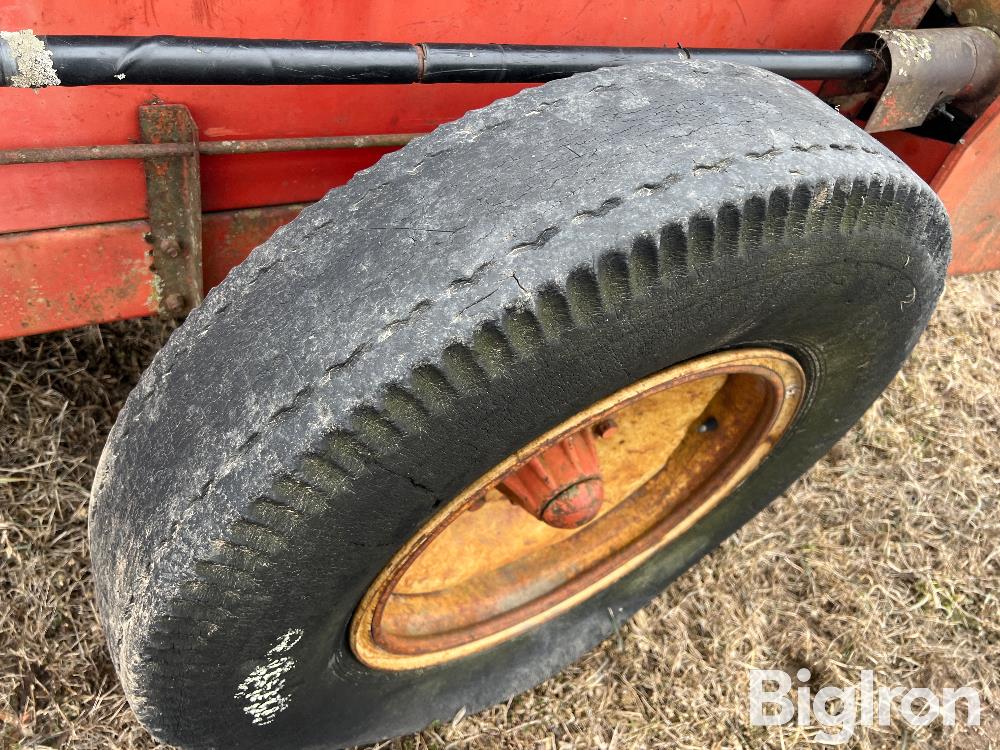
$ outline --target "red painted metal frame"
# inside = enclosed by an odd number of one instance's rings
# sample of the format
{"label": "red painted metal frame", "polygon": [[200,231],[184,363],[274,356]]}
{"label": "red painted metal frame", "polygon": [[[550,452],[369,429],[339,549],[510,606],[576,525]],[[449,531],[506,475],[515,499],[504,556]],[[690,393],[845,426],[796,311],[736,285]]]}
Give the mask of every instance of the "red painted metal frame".
{"label": "red painted metal frame", "polygon": [[[153,284],[151,247],[146,238],[151,230],[148,220],[139,220],[0,235],[0,339],[119,319],[157,314],[158,310]],[[205,289],[220,283],[230,269],[281,226],[292,220],[306,204],[209,213],[203,216],[203,274]]]}
{"label": "red painted metal frame", "polygon": [[132,221],[106,225],[96,225],[35,232],[0,235],[0,338],[4,338],[107,320],[110,312],[115,319],[156,314],[157,303],[150,266],[150,247],[143,237],[150,227],[146,221]]}
{"label": "red painted metal frame", "polygon": [[[29,0],[0,7],[0,29],[32,28],[40,34],[167,34],[217,36],[583,44],[836,48],[856,32],[874,24],[913,25],[932,0],[846,0],[803,7],[797,0],[555,0],[512,7],[508,0],[431,0],[419,4],[394,0],[294,0],[250,3],[245,0],[119,0],[114,4]],[[0,166],[0,192],[6,199],[0,215],[0,338],[153,313],[144,290],[152,284],[151,272],[136,265],[147,249],[146,196],[142,162],[137,160]],[[203,140],[425,132],[474,108],[518,91],[521,85],[451,85],[427,86],[231,87],[114,87],[0,91],[0,149],[138,142],[137,107],[152,102],[183,103],[190,108]],[[231,266],[300,208],[377,160],[387,149],[207,156],[201,160],[204,225],[204,274],[206,289],[217,283]],[[933,178],[942,147],[899,134],[895,147],[927,178]],[[55,262],[74,263],[72,275],[53,268]],[[233,211],[253,207],[251,215]],[[66,256],[75,245],[77,258]]]}
{"label": "red painted metal frame", "polygon": [[997,180],[1000,163],[1000,99],[997,99],[973,125],[956,148],[950,152],[931,184],[948,207],[953,229],[953,244],[956,250],[949,272],[953,274],[964,274],[996,269],[1000,260],[1000,184]]}
{"label": "red painted metal frame", "polygon": [[[277,38],[313,38],[400,41],[659,45],[836,48],[855,31],[872,0],[841,0],[826,13],[802,12],[798,0],[644,0],[556,0],[513,7],[508,0],[433,0],[417,3],[394,0],[296,0],[264,2],[237,0],[123,0],[113,3],[69,3],[56,0],[31,0],[0,8],[0,28],[33,28],[38,34],[160,34]],[[0,149],[137,141],[136,111],[139,106],[155,100],[187,105],[200,128],[201,140],[429,131],[435,126],[522,88],[515,85],[449,85],[434,86],[224,87],[99,87],[87,89],[5,90],[0,93]],[[5,168],[0,177],[6,193],[24,197],[0,213],[0,233],[142,218],[146,216],[142,169],[137,161],[102,164],[32,165]],[[206,157],[203,164],[203,207],[207,211],[311,201],[378,159],[383,149],[348,152]]]}

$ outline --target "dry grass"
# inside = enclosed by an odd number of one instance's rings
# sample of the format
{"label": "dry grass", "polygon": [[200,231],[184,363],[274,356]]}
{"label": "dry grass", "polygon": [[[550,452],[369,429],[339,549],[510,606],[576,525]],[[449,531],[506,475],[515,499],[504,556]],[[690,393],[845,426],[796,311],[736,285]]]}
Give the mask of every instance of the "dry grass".
{"label": "dry grass", "polygon": [[[874,669],[880,684],[943,686],[973,685],[983,696],[983,726],[978,730],[930,728],[916,731],[901,724],[858,732],[853,747],[1000,748],[1000,402],[1000,273],[951,281],[929,333],[889,390],[831,454],[760,517],[693,570],[595,652],[535,690],[493,710],[447,723],[382,747],[403,748],[786,748],[805,744],[817,728],[749,729],[745,693],[747,668],[811,668],[814,685],[855,683],[861,669]],[[99,448],[124,395],[169,330],[148,320],[0,343],[0,593],[0,747],[148,748],[156,746],[137,725],[121,695],[103,647],[91,597],[86,542],[86,496]]]}

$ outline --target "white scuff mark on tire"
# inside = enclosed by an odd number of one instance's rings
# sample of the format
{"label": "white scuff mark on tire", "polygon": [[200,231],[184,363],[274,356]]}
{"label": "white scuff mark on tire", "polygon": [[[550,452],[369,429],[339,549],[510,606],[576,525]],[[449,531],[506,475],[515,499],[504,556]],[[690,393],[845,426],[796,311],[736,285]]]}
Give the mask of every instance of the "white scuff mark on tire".
{"label": "white scuff mark on tire", "polygon": [[268,652],[268,656],[271,656],[289,651],[300,641],[304,634],[303,629],[291,629],[278,639],[275,645]]}
{"label": "white scuff mark on tire", "polygon": [[262,726],[272,723],[278,714],[287,709],[291,701],[291,696],[284,690],[287,683],[286,675],[295,667],[295,660],[290,656],[284,655],[295,647],[304,635],[304,631],[300,629],[290,629],[276,640],[274,644],[267,652],[268,661],[256,667],[239,685],[235,694],[235,700],[244,702],[243,711],[250,717],[253,725]]}
{"label": "white scuff mark on tire", "polygon": [[900,302],[900,310],[902,311],[905,306],[911,304],[916,300],[917,296],[917,291],[914,286],[910,295],[909,295]]}

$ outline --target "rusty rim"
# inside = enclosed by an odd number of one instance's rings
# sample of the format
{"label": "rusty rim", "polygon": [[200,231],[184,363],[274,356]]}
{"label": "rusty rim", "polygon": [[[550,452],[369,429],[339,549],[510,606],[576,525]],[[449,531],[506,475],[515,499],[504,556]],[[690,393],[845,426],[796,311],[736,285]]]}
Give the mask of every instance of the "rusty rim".
{"label": "rusty rim", "polygon": [[[356,657],[374,669],[401,670],[431,666],[483,650],[556,616],[624,576],[677,537],[711,509],[760,464],[793,421],[805,389],[805,376],[794,359],[776,350],[754,349],[718,353],[681,364],[631,385],[584,410],[503,461],[453,499],[402,548],[369,588],[354,615],[349,638]],[[570,504],[569,510],[555,515],[545,511],[556,503]],[[597,459],[599,476],[589,461]]]}

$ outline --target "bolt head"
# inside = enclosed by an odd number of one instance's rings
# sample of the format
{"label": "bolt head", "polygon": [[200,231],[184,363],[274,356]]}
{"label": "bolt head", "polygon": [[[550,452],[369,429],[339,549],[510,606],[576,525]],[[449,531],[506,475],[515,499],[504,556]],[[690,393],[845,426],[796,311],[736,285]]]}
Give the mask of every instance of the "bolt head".
{"label": "bolt head", "polygon": [[177,314],[182,312],[185,307],[185,299],[180,293],[173,293],[166,296],[163,300],[163,306],[170,314]]}
{"label": "bolt head", "polygon": [[157,241],[156,246],[158,251],[170,258],[176,258],[180,256],[182,251],[179,243],[177,239],[173,237],[166,237]]}
{"label": "bolt head", "polygon": [[593,430],[596,437],[603,439],[609,438],[618,432],[618,424],[612,419],[604,419],[595,424]]}
{"label": "bolt head", "polygon": [[703,433],[713,432],[718,428],[719,424],[718,420],[714,416],[710,416],[702,422],[697,428],[697,433]]}

